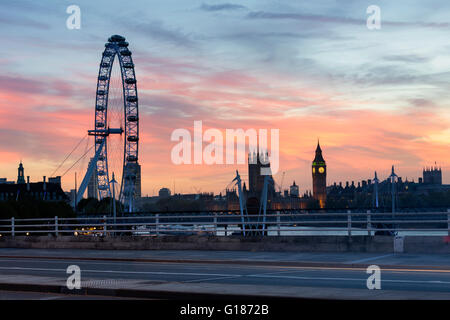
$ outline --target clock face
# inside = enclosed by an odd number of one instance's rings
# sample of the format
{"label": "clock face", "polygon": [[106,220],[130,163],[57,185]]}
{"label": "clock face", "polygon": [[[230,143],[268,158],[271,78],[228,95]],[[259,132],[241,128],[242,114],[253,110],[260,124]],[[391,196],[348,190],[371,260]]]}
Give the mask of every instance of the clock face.
{"label": "clock face", "polygon": [[313,174],[314,173],[316,172],[315,167],[312,168],[312,169]]}
{"label": "clock face", "polygon": [[320,172],[318,173],[324,173],[325,169],[323,167],[319,167],[318,171]]}

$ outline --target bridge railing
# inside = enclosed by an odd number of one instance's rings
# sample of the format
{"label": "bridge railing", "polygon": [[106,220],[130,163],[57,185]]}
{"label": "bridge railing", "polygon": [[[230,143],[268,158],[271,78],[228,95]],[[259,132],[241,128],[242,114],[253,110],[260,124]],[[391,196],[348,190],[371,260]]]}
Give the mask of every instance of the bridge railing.
{"label": "bridge railing", "polygon": [[234,213],[220,212],[188,214],[153,214],[138,216],[113,217],[109,216],[62,218],[56,216],[52,218],[18,219],[13,218],[0,220],[0,236],[31,236],[36,235],[71,236],[118,236],[122,235],[145,236],[184,235],[204,235],[227,236],[235,235],[246,236],[279,236],[302,235],[401,235],[413,234],[430,235],[450,235],[450,208],[445,212],[377,213],[368,211],[361,212],[314,213],[292,211],[288,213],[281,211],[272,211],[264,217],[257,215],[247,215],[242,223],[240,215]]}

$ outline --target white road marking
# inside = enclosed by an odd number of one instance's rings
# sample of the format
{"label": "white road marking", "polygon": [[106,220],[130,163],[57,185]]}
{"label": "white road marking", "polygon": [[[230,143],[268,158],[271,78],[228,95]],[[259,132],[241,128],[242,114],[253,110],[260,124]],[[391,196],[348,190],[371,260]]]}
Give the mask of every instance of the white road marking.
{"label": "white road marking", "polygon": [[[144,274],[167,275],[176,275],[199,276],[219,276],[219,277],[223,276],[227,277],[228,276],[237,276],[232,274],[225,274],[203,273],[188,273],[168,272],[164,272],[138,271],[123,271],[117,270],[119,271],[109,270],[91,270],[83,269],[82,272],[101,273],[106,273],[139,274]],[[43,271],[57,271],[66,272],[66,269],[39,268],[12,267],[0,267],[0,269],[11,270],[20,270]]]}
{"label": "white road marking", "polygon": [[[107,273],[130,274],[143,274],[166,275],[196,276],[204,276],[227,277],[246,277],[269,278],[289,279],[304,280],[319,280],[352,281],[360,281],[364,282],[368,279],[364,278],[348,278],[326,277],[310,277],[294,276],[290,276],[255,274],[246,275],[228,274],[199,273],[189,273],[167,272],[155,272],[133,271],[124,271],[102,270],[83,270],[83,272],[100,273]],[[398,280],[382,279],[382,282],[405,283],[439,284],[450,284],[450,281],[430,280]],[[65,269],[36,268],[10,267],[0,267],[0,269],[13,270],[20,270],[43,271],[58,271],[65,272]]]}
{"label": "white road marking", "polygon": [[241,275],[237,275],[233,276],[226,276],[210,278],[198,279],[183,281],[181,282],[186,283],[202,282],[206,281],[219,280],[225,279],[238,278],[243,276]]}
{"label": "white road marking", "polygon": [[[271,278],[282,278],[286,279],[309,280],[327,280],[350,281],[362,281],[366,282],[367,278],[346,278],[324,277],[313,277],[291,276],[283,276],[271,275],[273,276],[267,275],[269,276],[261,275],[246,275],[250,277]],[[450,281],[430,280],[398,280],[382,279],[381,282],[387,282],[410,283],[424,283],[433,284],[431,283],[437,284],[435,283],[444,284],[450,284]]]}
{"label": "white road marking", "polygon": [[[61,264],[68,265],[72,262],[76,261],[79,265],[83,264],[100,265],[121,265],[130,264],[134,265],[139,264],[144,265],[153,264],[157,264],[161,266],[167,266],[182,265],[188,268],[196,269],[203,268],[210,268],[211,264],[206,262],[202,263],[176,262],[177,261],[171,262],[143,261],[112,261],[98,262],[90,260],[85,260],[69,259],[65,260],[41,259],[34,259],[33,257],[32,262],[41,263],[57,263]],[[251,265],[245,266],[256,269],[263,268],[267,269],[294,268],[299,268],[297,267],[273,266]],[[0,259],[0,263],[13,262],[26,262],[28,258],[17,259],[9,258]],[[242,269],[242,265],[237,264],[235,265],[225,263],[223,264],[213,264],[224,267],[228,269]]]}
{"label": "white road marking", "polygon": [[[58,263],[68,265],[72,262],[75,261],[81,264],[104,265],[120,265],[124,266],[128,263],[133,265],[138,264],[144,265],[147,264],[157,264],[161,266],[175,266],[173,265],[183,266],[188,269],[190,268],[195,269],[205,268],[210,269],[210,263],[191,264],[193,263],[165,262],[119,261],[101,262],[97,262],[82,260],[78,261],[75,259],[62,260],[44,259],[32,259],[33,262],[38,262]],[[248,268],[260,269],[270,269],[283,270],[290,269],[296,271],[306,270],[311,271],[334,270],[345,270],[350,271],[361,270],[365,270],[365,268],[359,267],[353,267],[350,265],[343,264],[342,266],[319,267],[307,266],[285,266],[281,265],[277,266],[269,265],[270,266],[258,265],[244,265]],[[446,269],[419,269],[383,268],[383,271],[388,271],[396,273],[408,272],[425,273],[450,273],[450,270]],[[242,269],[243,265],[214,264],[229,269]],[[15,261],[18,262],[27,262],[22,259],[3,258],[8,260],[7,261],[0,259],[0,263]],[[367,259],[381,258],[382,256],[372,257]],[[10,269],[14,267],[9,267],[5,269]]]}
{"label": "white road marking", "polygon": [[44,297],[38,299],[40,300],[56,300],[64,298],[65,297],[59,296],[52,296],[48,297]]}
{"label": "white road marking", "polygon": [[[184,281],[182,282],[190,283],[195,282],[199,282],[217,280],[227,279],[243,277],[247,276],[245,275],[234,275],[236,276],[223,277],[207,278],[203,279],[199,279]],[[257,274],[258,275],[265,275],[278,274],[282,274],[296,272],[306,272],[311,270],[294,270],[288,271],[284,270],[284,271],[273,272]]]}

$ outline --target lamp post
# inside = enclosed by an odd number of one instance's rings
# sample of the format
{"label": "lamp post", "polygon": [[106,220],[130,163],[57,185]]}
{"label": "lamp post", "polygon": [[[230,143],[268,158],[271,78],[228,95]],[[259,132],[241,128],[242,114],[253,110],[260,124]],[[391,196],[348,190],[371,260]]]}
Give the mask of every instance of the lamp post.
{"label": "lamp post", "polygon": [[375,170],[375,176],[373,180],[374,186],[374,207],[377,208],[379,207],[378,187],[379,180],[377,176],[377,172]]}
{"label": "lamp post", "polygon": [[394,170],[394,166],[392,166],[392,171],[390,176],[389,177],[391,183],[391,187],[392,203],[392,213],[395,213],[395,185],[396,179],[399,177],[395,174]]}
{"label": "lamp post", "polygon": [[[113,216],[114,228],[116,228],[116,211],[115,194],[115,184],[118,182],[115,180],[114,171],[112,174],[112,178],[110,182],[112,184],[113,202]],[[115,236],[115,231],[114,234]]]}
{"label": "lamp post", "polygon": [[[391,186],[392,204],[392,219],[395,219],[395,214],[396,196],[396,190],[395,185],[398,180],[398,176],[395,174],[394,170],[394,166],[392,166],[392,169],[391,174],[389,177],[389,178],[391,182]],[[392,233],[395,234],[395,232],[392,228],[390,231],[391,235]],[[392,227],[394,227],[394,224],[392,224]]]}

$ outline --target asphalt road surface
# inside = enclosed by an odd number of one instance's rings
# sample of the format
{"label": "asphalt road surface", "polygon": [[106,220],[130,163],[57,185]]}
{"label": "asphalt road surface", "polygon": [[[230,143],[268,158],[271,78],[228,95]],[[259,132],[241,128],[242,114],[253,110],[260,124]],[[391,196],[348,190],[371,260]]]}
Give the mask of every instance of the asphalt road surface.
{"label": "asphalt road surface", "polygon": [[105,296],[85,296],[65,294],[48,293],[38,292],[31,292],[9,291],[0,291],[0,300],[112,300],[110,299],[119,300],[123,300],[124,298],[113,297]]}
{"label": "asphalt road surface", "polygon": [[[48,260],[40,258],[1,258],[0,263],[0,274],[5,275],[24,275],[57,277],[65,280],[68,276],[66,272],[68,266],[75,265],[80,267],[82,281],[94,279],[115,281],[135,279],[150,281],[149,283],[167,282],[190,283],[241,284],[253,285],[303,287],[367,289],[366,282],[370,275],[363,269],[344,267],[303,267],[250,265],[238,264],[213,264],[142,262],[64,260]],[[407,268],[399,270],[381,269],[381,289],[389,290],[448,293],[450,300],[450,270],[411,270]]]}

